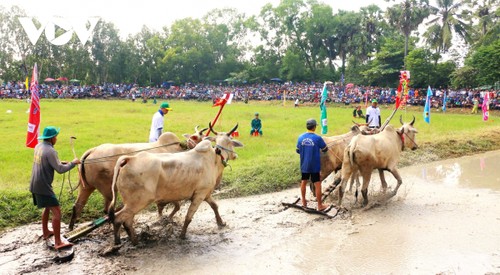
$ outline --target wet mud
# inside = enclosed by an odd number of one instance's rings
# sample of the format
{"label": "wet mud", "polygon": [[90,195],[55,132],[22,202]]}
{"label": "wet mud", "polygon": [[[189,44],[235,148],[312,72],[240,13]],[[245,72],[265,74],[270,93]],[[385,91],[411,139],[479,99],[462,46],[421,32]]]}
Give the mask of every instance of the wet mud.
{"label": "wet mud", "polygon": [[[255,274],[259,273],[316,274],[500,274],[500,172],[498,168],[500,151],[470,157],[430,163],[401,169],[403,184],[396,195],[389,199],[380,190],[380,183],[373,176],[369,192],[370,205],[364,208],[356,204],[352,193],[345,193],[343,204],[348,210],[331,219],[319,215],[309,214],[297,209],[282,207],[281,202],[293,202],[300,192],[298,188],[270,194],[242,198],[218,200],[220,214],[227,225],[221,228],[217,226],[213,212],[207,203],[203,203],[191,222],[185,240],[178,239],[188,204],[184,204],[172,221],[158,217],[156,213],[144,211],[136,217],[135,229],[139,238],[138,246],[131,245],[125,231],[121,230],[122,243],[121,247],[112,247],[112,226],[107,224],[77,241],[73,260],[66,263],[54,262],[55,253],[46,247],[41,237],[41,225],[36,223],[8,230],[0,234],[0,274],[158,274],[166,272],[173,274]],[[385,175],[391,188],[396,184],[391,175]],[[335,192],[329,199],[329,203],[336,203]]]}

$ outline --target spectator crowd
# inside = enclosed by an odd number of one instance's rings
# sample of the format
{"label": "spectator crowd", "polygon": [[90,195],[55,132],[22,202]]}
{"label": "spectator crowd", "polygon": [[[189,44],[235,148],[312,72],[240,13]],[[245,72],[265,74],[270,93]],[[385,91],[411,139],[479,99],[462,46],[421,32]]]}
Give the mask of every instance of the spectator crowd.
{"label": "spectator crowd", "polygon": [[[247,102],[251,100],[265,101],[286,99],[294,101],[298,99],[300,103],[319,103],[324,83],[313,83],[272,82],[270,83],[233,85],[215,84],[196,84],[188,83],[180,86],[166,84],[159,87],[141,87],[135,84],[123,84],[107,83],[100,85],[65,85],[60,83],[40,84],[39,88],[40,98],[98,98],[102,99],[115,98],[146,101],[150,99],[170,99],[208,101],[214,101],[226,92],[234,93],[233,100]],[[395,88],[389,88],[348,85],[350,87],[330,85],[327,102],[341,103],[346,105],[355,104],[364,104],[376,98],[380,104],[394,104],[397,92]],[[488,90],[460,89],[461,90],[432,88],[431,106],[436,108],[443,105],[443,98],[446,93],[446,107],[451,108],[455,107],[462,108],[473,108],[474,99],[478,99],[481,106],[485,92],[490,92],[490,110],[500,110],[500,91],[492,89]],[[0,98],[9,98],[26,99],[30,97],[29,93],[22,82],[9,82],[0,85]],[[407,105],[424,106],[427,93],[426,89],[409,89]]]}

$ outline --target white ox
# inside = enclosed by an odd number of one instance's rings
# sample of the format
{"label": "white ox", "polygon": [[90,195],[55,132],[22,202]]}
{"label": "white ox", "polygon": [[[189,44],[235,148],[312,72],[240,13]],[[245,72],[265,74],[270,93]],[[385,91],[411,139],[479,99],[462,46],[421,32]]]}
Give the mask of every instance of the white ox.
{"label": "white ox", "polygon": [[[206,201],[214,211],[217,223],[220,227],[225,225],[219,214],[217,205],[212,196],[213,190],[220,184],[224,167],[227,160],[232,160],[238,158],[233,148],[244,146],[238,141],[232,139],[230,134],[237,129],[238,124],[228,133],[218,133],[212,130],[217,135],[215,138],[216,148],[212,148],[210,140],[203,140],[192,150],[174,154],[152,154],[145,152],[132,156],[124,156],[119,158],[116,164],[113,182],[113,197],[108,214],[114,226],[114,244],[120,244],[119,231],[122,223],[132,243],[137,245],[137,238],[133,227],[134,215],[153,202],[160,204],[190,199],[191,203],[185,218],[180,237],[185,238],[187,228],[202,201]],[[114,214],[118,191],[121,195],[123,203],[123,208]],[[206,139],[215,140],[210,137]]]}
{"label": "white ox", "polygon": [[359,172],[363,179],[363,184],[361,190],[363,197],[363,206],[368,204],[367,192],[373,169],[378,169],[380,175],[383,192],[388,188],[383,173],[384,170],[390,171],[397,180],[397,185],[392,195],[393,197],[397,192],[402,183],[402,179],[397,168],[401,153],[405,147],[413,150],[417,149],[417,145],[415,141],[415,136],[418,132],[414,127],[415,117],[411,123],[403,123],[400,117],[400,121],[403,126],[399,129],[395,129],[390,125],[384,128],[379,134],[373,135],[358,135],[353,138],[345,150],[344,153],[341,182],[339,190],[338,206],[341,207],[341,205],[346,183],[353,173]]}
{"label": "white ox", "polygon": [[[336,173],[342,169],[343,159],[345,149],[354,136],[361,134],[366,135],[370,135],[378,133],[378,129],[371,129],[365,124],[358,124],[355,121],[349,132],[341,135],[328,137],[322,137],[328,147],[327,153],[321,155],[321,160],[320,181],[322,181],[328,177],[332,173],[336,174],[334,181],[326,190],[329,192],[324,194],[322,200],[326,199],[327,195],[340,183],[340,174]],[[352,175],[350,189],[352,188],[354,180],[356,180],[359,186],[358,173]],[[315,194],[313,184],[309,185],[313,194]]]}
{"label": "white ox", "polygon": [[[72,215],[69,226],[69,230],[72,230],[91,194],[97,189],[104,196],[104,211],[107,212],[112,198],[111,186],[112,184],[114,167],[117,159],[121,156],[130,154],[131,155],[141,151],[147,151],[153,153],[172,153],[184,151],[186,148],[190,149],[195,147],[202,139],[204,131],[209,128],[205,128],[199,131],[197,125],[193,135],[186,134],[182,135],[187,138],[186,145],[182,144],[177,136],[170,132],[163,133],[156,142],[148,143],[103,144],[88,150],[84,153],[81,159],[82,163],[79,167],[81,173],[79,189],[78,195],[72,210]],[[160,216],[163,205],[158,208]],[[174,205],[177,209],[180,206]]]}

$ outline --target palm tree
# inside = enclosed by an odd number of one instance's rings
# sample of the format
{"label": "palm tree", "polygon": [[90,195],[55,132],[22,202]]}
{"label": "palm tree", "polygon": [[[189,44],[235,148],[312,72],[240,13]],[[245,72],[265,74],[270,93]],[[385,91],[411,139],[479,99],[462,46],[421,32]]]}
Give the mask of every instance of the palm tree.
{"label": "palm tree", "polygon": [[436,0],[437,6],[430,6],[430,11],[434,18],[426,24],[430,26],[424,34],[427,43],[438,53],[444,53],[448,51],[452,45],[452,41],[453,35],[459,35],[467,44],[471,43],[471,29],[470,24],[466,21],[468,18],[468,11],[460,8],[465,4],[465,0],[460,0],[455,3],[454,0]]}
{"label": "palm tree", "polygon": [[423,20],[429,16],[429,0],[405,0],[398,5],[394,5],[388,8],[386,15],[391,26],[396,27],[404,34],[405,38],[405,48],[404,55],[406,58],[408,51],[408,45],[409,37],[412,31],[417,30],[419,25],[423,22]]}
{"label": "palm tree", "polygon": [[484,44],[488,44],[496,40],[500,35],[500,26],[499,22],[500,16],[500,0],[468,0],[467,2],[471,10],[473,10],[472,15],[472,19],[477,23],[474,27],[475,31],[473,39],[474,43],[474,46],[480,46]]}

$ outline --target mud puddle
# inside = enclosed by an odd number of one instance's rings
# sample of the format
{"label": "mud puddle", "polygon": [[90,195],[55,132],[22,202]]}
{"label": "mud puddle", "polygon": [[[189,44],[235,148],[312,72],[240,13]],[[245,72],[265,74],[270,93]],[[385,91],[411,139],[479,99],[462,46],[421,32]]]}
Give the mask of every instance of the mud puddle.
{"label": "mud puddle", "polygon": [[[295,209],[282,210],[281,201],[292,202],[299,194],[298,188],[265,195],[225,200],[218,200],[220,213],[227,226],[219,229],[209,204],[202,204],[189,227],[186,241],[178,238],[187,206],[183,206],[172,222],[157,217],[154,212],[144,212],[135,219],[140,242],[138,246],[132,246],[122,229],[123,245],[116,255],[101,256],[101,252],[109,247],[112,239],[111,226],[106,225],[78,241],[72,262],[58,264],[53,262],[54,253],[44,247],[44,242],[36,235],[41,233],[40,224],[32,224],[6,231],[0,235],[0,274],[159,274],[167,272],[171,274],[274,274],[278,273],[295,274],[473,274],[500,273],[500,172],[497,167],[500,162],[500,150],[475,156],[437,162],[400,169],[404,182],[397,195],[386,202],[379,192],[380,183],[373,176],[368,199],[376,206],[366,211],[354,203],[353,194],[346,194],[344,205],[351,210],[332,219],[305,213]],[[386,175],[390,186],[396,185],[391,175]]]}

